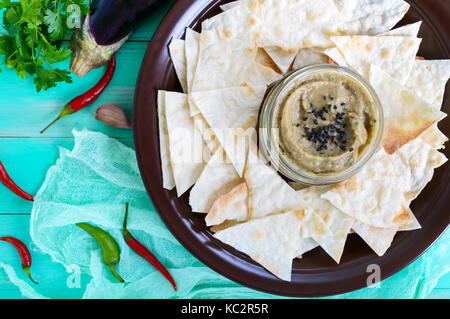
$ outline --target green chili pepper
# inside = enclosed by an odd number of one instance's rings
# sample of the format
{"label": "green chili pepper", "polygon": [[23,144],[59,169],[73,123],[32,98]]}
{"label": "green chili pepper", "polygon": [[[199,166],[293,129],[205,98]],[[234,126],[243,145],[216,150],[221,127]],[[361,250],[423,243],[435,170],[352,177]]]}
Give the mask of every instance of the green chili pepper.
{"label": "green chili pepper", "polygon": [[120,250],[116,242],[113,237],[103,230],[99,228],[86,223],[78,223],[76,225],[85,231],[95,239],[99,245],[102,251],[103,259],[103,263],[108,266],[111,272],[117,280],[123,283],[124,281],[116,272],[114,267],[119,263],[120,259]]}

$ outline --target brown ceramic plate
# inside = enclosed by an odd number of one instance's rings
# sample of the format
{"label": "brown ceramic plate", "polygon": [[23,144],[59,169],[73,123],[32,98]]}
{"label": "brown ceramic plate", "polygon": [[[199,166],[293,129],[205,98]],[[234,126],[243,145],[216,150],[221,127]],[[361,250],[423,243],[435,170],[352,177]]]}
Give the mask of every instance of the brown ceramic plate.
{"label": "brown ceramic plate", "polygon": [[[429,248],[447,227],[450,221],[449,199],[450,195],[449,177],[450,173],[450,165],[445,165],[437,170],[432,181],[413,204],[412,208],[422,226],[421,230],[398,233],[391,247],[383,257],[379,257],[356,235],[349,236],[341,262],[338,266],[322,249],[316,249],[306,254],[301,261],[294,261],[292,281],[286,282],[279,280],[245,255],[214,239],[204,224],[204,215],[192,213],[188,203],[188,195],[177,198],[175,191],[163,190],[160,163],[158,125],[156,97],[158,89],[182,92],[167,50],[170,39],[183,37],[186,26],[198,30],[202,21],[220,12],[219,5],[230,1],[212,0],[178,0],[163,21],[153,37],[144,59],[137,84],[135,99],[135,124],[134,131],[137,156],[143,180],[149,194],[158,212],[169,229],[185,248],[206,265],[232,280],[248,287],[270,293],[288,296],[307,297],[332,295],[352,291],[366,286],[368,264],[378,264],[381,268],[382,279],[387,278],[410,264]],[[450,7],[447,0],[410,0],[412,7],[400,25],[423,20],[420,36],[423,40],[419,54],[428,59],[441,59],[450,57]],[[446,135],[450,136],[450,120],[446,118],[439,126]],[[446,95],[443,111],[450,114],[450,101]],[[449,158],[449,148],[444,151]]]}

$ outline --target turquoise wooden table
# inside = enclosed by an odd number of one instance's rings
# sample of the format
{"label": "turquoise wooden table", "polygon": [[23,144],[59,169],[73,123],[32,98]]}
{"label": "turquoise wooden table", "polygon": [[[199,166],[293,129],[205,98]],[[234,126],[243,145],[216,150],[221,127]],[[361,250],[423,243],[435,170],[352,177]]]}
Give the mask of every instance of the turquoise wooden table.
{"label": "turquoise wooden table", "polygon": [[[58,147],[73,148],[73,137],[71,132],[73,128],[83,128],[104,133],[119,140],[130,147],[134,147],[132,131],[111,128],[94,120],[93,112],[104,103],[114,103],[123,107],[132,119],[133,113],[133,96],[140,65],[151,37],[164,16],[175,0],[168,0],[166,4],[150,16],[135,32],[117,55],[117,71],[110,85],[99,99],[90,106],[75,115],[63,119],[43,136],[38,133],[46,124],[58,114],[62,106],[73,97],[90,88],[102,76],[103,69],[92,71],[83,80],[74,76],[74,84],[62,84],[46,92],[36,93],[31,80],[21,81],[12,70],[0,73],[0,158],[16,182],[32,194],[36,193],[43,181],[48,168],[54,164],[58,157]],[[67,280],[70,275],[64,267],[56,263],[52,263],[49,257],[43,254],[33,252],[33,271],[36,280],[40,281],[41,293],[54,298],[80,298],[84,289],[68,287]],[[32,204],[22,200],[0,185],[0,235],[16,236],[32,247],[29,232],[29,221]],[[0,298],[21,298],[21,293],[8,279],[4,273],[0,270]],[[447,298],[450,294],[450,273],[441,279],[430,297]],[[14,249],[5,244],[0,244],[0,261],[12,264],[20,262]],[[81,278],[81,287],[87,284],[88,278]],[[61,64],[61,67],[68,68],[68,62]]]}

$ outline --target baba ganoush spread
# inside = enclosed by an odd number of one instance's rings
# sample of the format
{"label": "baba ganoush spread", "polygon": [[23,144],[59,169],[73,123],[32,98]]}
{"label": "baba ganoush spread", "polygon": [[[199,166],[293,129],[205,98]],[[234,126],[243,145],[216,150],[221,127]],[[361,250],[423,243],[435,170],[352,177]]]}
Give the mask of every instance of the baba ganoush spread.
{"label": "baba ganoush spread", "polygon": [[337,73],[324,71],[311,74],[291,84],[286,94],[275,107],[272,127],[279,129],[279,145],[280,151],[290,164],[299,170],[317,174],[337,173],[351,167],[371,142],[375,133],[376,120],[374,106],[371,99],[364,88],[350,77]]}

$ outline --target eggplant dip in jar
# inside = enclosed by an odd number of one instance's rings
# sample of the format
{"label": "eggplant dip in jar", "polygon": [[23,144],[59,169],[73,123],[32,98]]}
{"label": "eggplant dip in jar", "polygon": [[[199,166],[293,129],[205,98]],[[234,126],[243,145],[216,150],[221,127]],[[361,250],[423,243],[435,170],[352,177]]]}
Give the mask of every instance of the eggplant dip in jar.
{"label": "eggplant dip in jar", "polygon": [[[275,85],[272,89],[279,92],[270,92],[268,98],[270,106],[263,102],[263,108],[270,108],[270,121],[265,120],[274,137],[270,148],[276,148],[279,155],[290,169],[304,175],[317,176],[331,176],[343,173],[348,178],[347,172],[357,163],[362,167],[361,158],[365,157],[364,162],[374,153],[381,139],[382,123],[382,110],[375,92],[367,88],[368,82],[362,83],[364,79],[352,71],[344,68],[327,65],[316,65],[297,71],[286,76],[285,80]],[[278,96],[270,99],[272,93]],[[371,154],[366,154],[369,149]]]}

